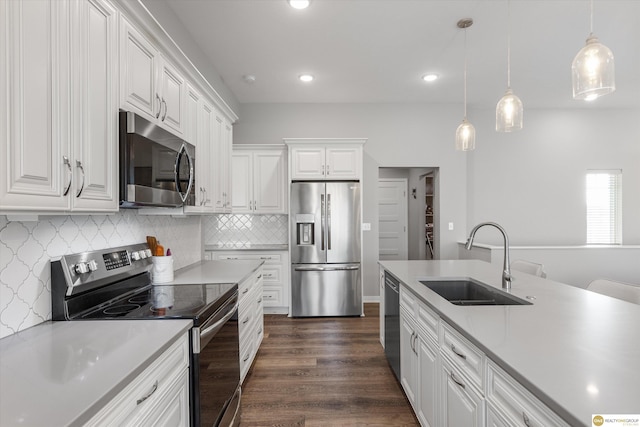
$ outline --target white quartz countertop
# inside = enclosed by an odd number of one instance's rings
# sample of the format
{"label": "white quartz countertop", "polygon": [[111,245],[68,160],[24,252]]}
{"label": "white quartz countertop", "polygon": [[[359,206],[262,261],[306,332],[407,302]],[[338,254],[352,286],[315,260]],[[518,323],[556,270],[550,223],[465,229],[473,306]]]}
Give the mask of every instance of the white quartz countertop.
{"label": "white quartz countertop", "polygon": [[514,280],[510,293],[523,299],[534,295],[533,306],[455,306],[419,282],[441,278],[471,278],[501,289],[501,267],[477,260],[457,260],[452,261],[380,261],[381,265],[406,285],[446,321],[480,348],[488,356],[572,426],[591,426],[591,414],[640,414],[640,306],[560,283],[513,271]]}
{"label": "white quartz countertop", "polygon": [[240,283],[250,276],[254,272],[265,262],[261,260],[212,260],[214,261],[203,260],[177,270],[174,275],[174,281],[162,284],[165,285],[196,284]]}
{"label": "white quartz countertop", "polygon": [[84,424],[177,339],[193,325],[191,320],[89,320],[46,322],[0,340],[0,426],[63,426]]}

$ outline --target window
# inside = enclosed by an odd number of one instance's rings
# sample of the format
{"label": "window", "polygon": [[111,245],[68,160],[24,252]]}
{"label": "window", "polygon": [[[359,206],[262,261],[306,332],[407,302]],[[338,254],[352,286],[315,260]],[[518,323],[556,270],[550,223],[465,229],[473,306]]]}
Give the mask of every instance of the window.
{"label": "window", "polygon": [[622,170],[588,170],[586,177],[587,231],[587,244],[622,244],[621,198],[622,192],[621,188],[622,174]]}

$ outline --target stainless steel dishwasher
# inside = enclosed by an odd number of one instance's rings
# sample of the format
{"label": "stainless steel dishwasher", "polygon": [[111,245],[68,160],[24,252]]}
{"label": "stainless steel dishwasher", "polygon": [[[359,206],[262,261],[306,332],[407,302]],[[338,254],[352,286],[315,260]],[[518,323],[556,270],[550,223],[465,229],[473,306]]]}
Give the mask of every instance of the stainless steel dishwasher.
{"label": "stainless steel dishwasher", "polygon": [[397,379],[400,381],[400,315],[399,292],[399,280],[385,270],[385,314],[385,353],[388,361]]}

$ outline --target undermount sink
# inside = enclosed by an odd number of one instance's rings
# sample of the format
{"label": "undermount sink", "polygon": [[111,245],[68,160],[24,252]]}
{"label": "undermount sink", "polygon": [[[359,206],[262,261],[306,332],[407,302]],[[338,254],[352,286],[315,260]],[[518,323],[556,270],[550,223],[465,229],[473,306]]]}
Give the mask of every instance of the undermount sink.
{"label": "undermount sink", "polygon": [[532,303],[513,296],[489,286],[473,280],[466,279],[460,280],[444,280],[422,281],[420,282],[452,304],[463,306],[476,305],[531,305]]}

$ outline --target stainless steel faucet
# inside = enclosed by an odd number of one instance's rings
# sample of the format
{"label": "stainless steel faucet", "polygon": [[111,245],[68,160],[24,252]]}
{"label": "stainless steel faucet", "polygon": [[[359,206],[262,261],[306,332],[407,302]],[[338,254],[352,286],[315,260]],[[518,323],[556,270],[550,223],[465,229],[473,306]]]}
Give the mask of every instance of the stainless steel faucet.
{"label": "stainless steel faucet", "polygon": [[502,289],[511,289],[511,283],[513,279],[510,271],[509,242],[507,234],[504,228],[498,224],[493,222],[484,222],[477,225],[472,229],[465,245],[465,249],[469,250],[472,248],[475,235],[478,229],[482,227],[487,225],[492,226],[496,228],[502,233],[504,240],[504,262],[502,276]]}

